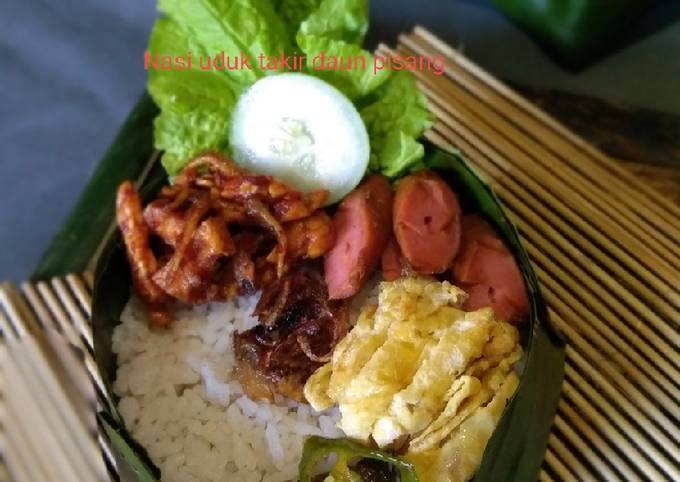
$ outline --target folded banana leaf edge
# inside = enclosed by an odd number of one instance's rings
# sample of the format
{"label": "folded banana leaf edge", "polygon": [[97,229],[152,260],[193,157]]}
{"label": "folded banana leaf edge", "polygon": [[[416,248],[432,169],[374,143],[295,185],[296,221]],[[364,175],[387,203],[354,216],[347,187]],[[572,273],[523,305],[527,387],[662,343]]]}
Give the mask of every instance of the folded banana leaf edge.
{"label": "folded banana leaf edge", "polygon": [[[117,230],[113,230],[115,189],[125,179],[138,179],[146,172],[145,180],[141,184],[141,193],[146,202],[168,181],[164,171],[153,154],[152,124],[157,110],[150,98],[144,94],[130,115],[84,191],[71,214],[36,269],[33,279],[45,279],[87,269],[95,269],[92,316],[95,357],[108,393],[104,394],[105,402],[98,416],[98,422],[116,456],[121,481],[151,482],[159,480],[160,472],[150,460],[146,452],[128,433],[116,408],[117,399],[112,390],[116,369],[116,359],[111,349],[112,334],[131,292],[129,270],[121,238]],[[546,445],[560,393],[564,366],[564,341],[550,323],[546,306],[537,280],[515,227],[506,215],[501,203],[492,190],[454,147],[445,151],[428,144],[425,160],[426,165],[440,173],[459,195],[465,212],[480,212],[497,229],[517,259],[528,290],[531,306],[530,321],[520,330],[525,355],[520,364],[521,378],[519,388],[507,407],[487,447],[475,482],[503,482],[535,480],[543,460]]]}

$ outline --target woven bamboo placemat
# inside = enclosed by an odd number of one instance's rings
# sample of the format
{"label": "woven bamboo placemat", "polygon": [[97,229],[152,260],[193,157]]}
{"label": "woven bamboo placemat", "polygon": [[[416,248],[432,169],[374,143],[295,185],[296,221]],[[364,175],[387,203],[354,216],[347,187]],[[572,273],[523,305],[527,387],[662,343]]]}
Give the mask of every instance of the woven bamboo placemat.
{"label": "woven bamboo placemat", "polygon": [[[568,339],[567,362],[562,394],[539,480],[543,481],[635,480],[680,480],[680,404],[680,332],[680,207],[641,181],[615,161],[607,157],[427,31],[418,27],[412,34],[400,37],[399,52],[430,56],[441,55],[447,60],[443,76],[422,72],[416,74],[438,121],[426,137],[443,148],[457,147],[496,190],[519,229],[543,287],[553,323]],[[71,276],[23,286],[19,291],[7,285],[0,287],[0,355],[3,359],[33,332],[53,328],[79,349],[79,363],[73,363],[59,383],[71,389],[89,377],[95,388],[95,396],[81,388],[82,396],[94,404],[93,397],[105,402],[94,360],[89,322],[91,277]],[[67,463],[75,457],[72,449],[59,467],[66,479],[19,455],[39,441],[14,436],[29,408],[8,391],[0,398],[2,462],[0,480],[103,480],[109,476],[98,462],[75,468]],[[72,443],[102,445],[102,451],[85,450],[92,458],[102,454],[109,473],[115,475],[115,462],[95,429],[94,420],[87,420],[69,432]],[[58,373],[40,359],[50,357],[44,342],[33,349],[22,366],[33,373]],[[56,386],[43,377],[48,396],[33,403],[35,409],[54,399],[70,412],[66,404],[78,402],[60,396]],[[44,423],[59,423],[47,412]],[[15,375],[5,370],[2,383]]]}

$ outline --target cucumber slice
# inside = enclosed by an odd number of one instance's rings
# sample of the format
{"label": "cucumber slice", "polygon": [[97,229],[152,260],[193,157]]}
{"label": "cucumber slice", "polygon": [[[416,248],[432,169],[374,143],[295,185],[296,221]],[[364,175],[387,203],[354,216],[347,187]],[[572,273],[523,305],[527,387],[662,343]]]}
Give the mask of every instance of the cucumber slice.
{"label": "cucumber slice", "polygon": [[234,160],[239,164],[256,172],[276,176],[299,191],[308,192],[317,189],[327,189],[330,193],[327,205],[339,201],[359,183],[365,173],[369,158],[369,138],[364,124],[356,108],[342,93],[326,82],[308,75],[296,73],[288,73],[261,78],[242,94],[236,106],[231,122],[230,143]]}

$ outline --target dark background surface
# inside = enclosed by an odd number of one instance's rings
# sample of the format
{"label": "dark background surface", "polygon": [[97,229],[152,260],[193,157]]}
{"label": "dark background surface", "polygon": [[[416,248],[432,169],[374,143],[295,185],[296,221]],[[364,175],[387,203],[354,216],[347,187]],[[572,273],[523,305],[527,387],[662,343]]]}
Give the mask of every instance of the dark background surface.
{"label": "dark background surface", "polygon": [[[48,243],[62,223],[96,165],[145,85],[145,73],[142,68],[142,55],[155,14],[153,0],[1,0],[0,13],[3,24],[0,35],[0,278],[20,281],[28,277]],[[641,39],[577,75],[562,71],[527,37],[490,6],[489,0],[372,0],[371,45],[380,40],[393,45],[399,32],[410,30],[415,23],[426,26],[499,77],[524,84],[557,88],[680,114],[680,23],[671,21],[680,14],[680,1],[662,0],[629,34]]]}

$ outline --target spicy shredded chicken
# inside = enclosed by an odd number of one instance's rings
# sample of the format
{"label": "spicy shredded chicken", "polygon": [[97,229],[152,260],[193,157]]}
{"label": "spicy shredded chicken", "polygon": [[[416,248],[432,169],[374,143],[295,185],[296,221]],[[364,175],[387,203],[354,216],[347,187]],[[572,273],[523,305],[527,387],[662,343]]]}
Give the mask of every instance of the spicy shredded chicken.
{"label": "spicy shredded chicken", "polygon": [[321,190],[304,195],[272,177],[248,172],[238,167],[220,153],[206,153],[191,161],[175,179],[175,183],[162,189],[157,198],[143,209],[139,195],[129,181],[119,187],[116,203],[116,216],[126,247],[135,289],[145,304],[152,324],[166,327],[172,320],[166,305],[171,298],[193,304],[227,299],[263,288],[283,278],[297,260],[321,257],[334,245],[335,235],[331,219],[321,208],[328,195],[327,191]]}
{"label": "spicy shredded chicken", "polygon": [[135,289],[146,305],[150,320],[154,325],[165,326],[170,322],[170,316],[165,306],[167,299],[166,293],[153,281],[152,276],[158,269],[159,262],[151,249],[149,241],[149,230],[143,218],[141,200],[131,182],[125,181],[119,186],[116,203],[116,216],[118,224],[123,236],[131,266],[133,284]]}

